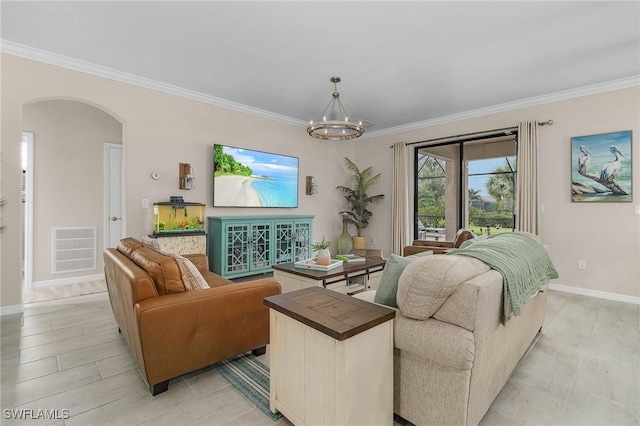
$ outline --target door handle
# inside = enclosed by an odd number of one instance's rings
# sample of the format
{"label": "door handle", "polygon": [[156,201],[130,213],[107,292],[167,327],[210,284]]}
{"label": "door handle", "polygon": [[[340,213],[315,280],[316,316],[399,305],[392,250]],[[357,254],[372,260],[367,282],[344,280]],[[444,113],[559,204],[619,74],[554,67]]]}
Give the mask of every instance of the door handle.
{"label": "door handle", "polygon": [[115,221],[123,219],[121,217],[117,217],[113,216],[112,218],[111,216],[111,221]]}

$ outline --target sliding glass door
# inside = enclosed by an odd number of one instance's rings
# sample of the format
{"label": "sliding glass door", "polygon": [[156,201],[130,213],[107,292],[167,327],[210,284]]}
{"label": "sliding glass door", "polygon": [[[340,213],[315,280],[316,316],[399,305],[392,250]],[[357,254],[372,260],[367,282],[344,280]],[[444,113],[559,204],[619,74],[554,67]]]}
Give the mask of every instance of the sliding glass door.
{"label": "sliding glass door", "polygon": [[504,135],[476,140],[466,140],[417,147],[415,151],[415,186],[414,238],[424,240],[443,240],[452,241],[459,228],[468,228],[478,235],[499,232],[512,231],[514,227],[514,210],[516,170],[516,134]]}

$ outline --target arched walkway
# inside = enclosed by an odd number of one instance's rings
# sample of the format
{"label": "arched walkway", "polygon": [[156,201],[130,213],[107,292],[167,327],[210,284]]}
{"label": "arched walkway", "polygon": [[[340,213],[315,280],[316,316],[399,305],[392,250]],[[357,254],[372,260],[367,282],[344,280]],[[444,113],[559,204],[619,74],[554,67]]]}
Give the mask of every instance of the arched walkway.
{"label": "arched walkway", "polygon": [[[124,122],[110,111],[89,101],[69,98],[47,98],[26,102],[22,108],[22,130],[34,133],[32,170],[25,174],[31,177],[31,193],[24,206],[23,260],[25,266],[23,296],[24,303],[85,294],[106,290],[103,280],[103,266],[101,252],[104,247],[109,225],[104,211],[109,199],[105,195],[106,180],[109,175],[105,161],[105,144],[115,147],[123,147]],[[82,230],[88,230],[93,239],[86,238]],[[66,236],[78,234],[77,238]]]}

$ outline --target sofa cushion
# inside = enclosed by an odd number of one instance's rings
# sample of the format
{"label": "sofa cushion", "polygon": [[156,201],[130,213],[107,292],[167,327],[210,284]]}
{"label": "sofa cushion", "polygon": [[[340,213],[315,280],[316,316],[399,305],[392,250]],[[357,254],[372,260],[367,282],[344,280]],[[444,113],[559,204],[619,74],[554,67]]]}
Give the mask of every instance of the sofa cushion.
{"label": "sofa cushion", "polygon": [[159,295],[183,292],[185,291],[185,287],[183,283],[181,271],[177,262],[174,258],[168,255],[162,254],[148,247],[141,246],[135,249],[131,256],[131,260],[148,273],[153,279]]}
{"label": "sofa cushion", "polygon": [[433,315],[434,319],[461,327],[473,332],[475,328],[477,313],[478,295],[479,289],[478,285],[472,283],[479,277],[475,277],[470,280],[463,282]]}
{"label": "sofa cushion", "polygon": [[133,238],[128,237],[123,239],[118,243],[117,250],[129,258],[130,258],[134,250],[138,248],[143,246],[141,242]]}
{"label": "sofa cushion", "polygon": [[374,302],[396,308],[396,297],[398,285],[398,280],[404,269],[411,261],[421,257],[433,255],[431,251],[424,251],[426,252],[417,253],[411,256],[403,257],[393,254],[390,255],[386,262],[380,282],[374,298]]}
{"label": "sofa cushion", "polygon": [[[394,320],[394,346],[401,351],[401,358],[414,356],[420,359],[420,365],[426,370],[433,368],[442,369],[442,366],[458,370],[471,370],[474,364],[476,347],[473,333],[463,328],[433,319],[429,319],[425,321],[417,321],[398,313]],[[435,367],[426,367],[431,363]],[[443,390],[447,386],[443,385]]]}
{"label": "sofa cushion", "polygon": [[153,238],[146,236],[141,239],[141,242],[144,246],[152,249],[163,255],[169,256],[175,259],[180,270],[183,284],[186,291],[211,288],[210,287],[206,280],[193,262],[189,259],[179,254],[163,251],[163,248],[157,238]]}
{"label": "sofa cushion", "polygon": [[458,287],[462,283],[482,273],[486,272],[489,268],[481,262],[473,261],[466,257],[454,255],[436,255],[418,259],[406,266],[398,282],[397,304],[403,314],[412,319],[425,320],[432,316]]}

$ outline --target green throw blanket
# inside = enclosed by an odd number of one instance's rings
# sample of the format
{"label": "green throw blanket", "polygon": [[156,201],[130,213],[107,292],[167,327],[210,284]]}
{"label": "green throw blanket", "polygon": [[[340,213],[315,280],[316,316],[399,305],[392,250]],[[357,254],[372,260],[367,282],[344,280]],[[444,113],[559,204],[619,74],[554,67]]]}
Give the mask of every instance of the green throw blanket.
{"label": "green throw blanket", "polygon": [[501,321],[504,326],[512,313],[518,315],[521,309],[531,296],[535,295],[550,279],[558,278],[558,274],[551,260],[543,246],[530,236],[520,233],[501,233],[490,236],[486,239],[472,240],[465,242],[461,248],[451,250],[446,254],[453,254],[477,258],[502,274],[503,278],[503,314]]}

